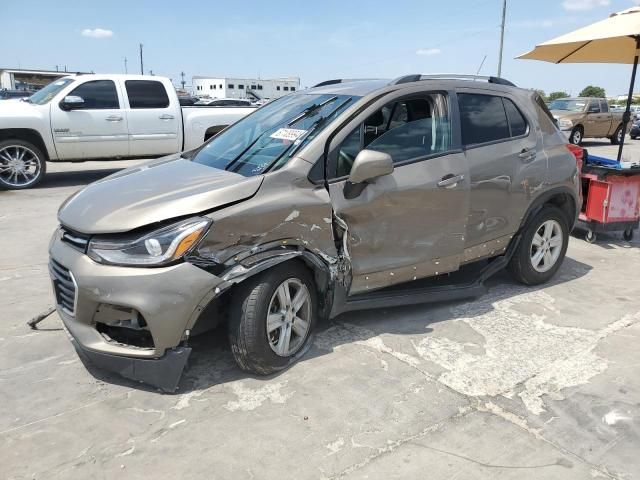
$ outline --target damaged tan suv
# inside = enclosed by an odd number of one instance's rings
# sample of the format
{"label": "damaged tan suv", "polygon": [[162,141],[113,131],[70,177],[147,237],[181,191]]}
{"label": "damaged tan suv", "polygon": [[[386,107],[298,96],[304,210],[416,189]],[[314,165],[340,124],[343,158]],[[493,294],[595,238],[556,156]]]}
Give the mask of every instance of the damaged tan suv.
{"label": "damaged tan suv", "polygon": [[569,146],[537,93],[519,89],[503,79],[411,75],[392,80],[333,80],[271,102],[230,127],[194,151],[164,158],[108,176],[73,195],[59,208],[60,225],[50,243],[50,269],[58,311],[79,352],[99,366],[173,392],[191,351],[189,337],[227,321],[232,354],[242,369],[266,375],[284,368],[305,354],[319,321],[350,310],[413,304],[481,295],[487,278],[506,266],[517,281],[532,285],[548,281],[561,265],[578,209],[577,147]]}

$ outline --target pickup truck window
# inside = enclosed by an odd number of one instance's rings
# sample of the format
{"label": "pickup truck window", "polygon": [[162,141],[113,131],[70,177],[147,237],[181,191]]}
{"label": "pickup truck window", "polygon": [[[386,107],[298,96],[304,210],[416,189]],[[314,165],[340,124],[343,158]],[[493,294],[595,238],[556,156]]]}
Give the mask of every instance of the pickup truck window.
{"label": "pickup truck window", "polygon": [[79,108],[85,110],[106,109],[116,109],[120,108],[116,88],[114,82],[110,80],[96,80],[84,83],[79,86],[69,93],[69,95],[81,97],[84,101],[83,107]]}
{"label": "pickup truck window", "polygon": [[47,103],[61,91],[61,90],[74,81],[72,78],[64,78],[57,80],[53,81],[43,88],[29,97],[28,102],[34,104],[43,105]]}
{"label": "pickup truck window", "polygon": [[125,83],[130,109],[137,109],[165,108],[169,106],[170,101],[164,86],[161,82],[148,80],[127,80]]}
{"label": "pickup truck window", "polygon": [[300,94],[280,98],[269,103],[252,114],[244,118],[215,137],[195,154],[191,161],[216,168],[227,170],[246,176],[259,175],[273,169],[279,168],[285,164],[294,152],[318,134],[358,97],[345,95],[315,94]]}
{"label": "pickup truck window", "polygon": [[562,110],[567,111],[580,112],[584,111],[586,104],[586,100],[568,99],[561,99],[552,101],[549,105],[549,110]]}

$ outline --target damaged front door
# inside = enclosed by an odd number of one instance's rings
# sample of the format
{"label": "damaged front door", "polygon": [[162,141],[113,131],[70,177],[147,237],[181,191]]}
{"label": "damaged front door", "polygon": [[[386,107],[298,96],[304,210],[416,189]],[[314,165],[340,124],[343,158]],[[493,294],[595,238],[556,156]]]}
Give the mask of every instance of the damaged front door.
{"label": "damaged front door", "polygon": [[[374,111],[365,113],[365,120],[350,126],[347,135],[337,135],[329,152],[329,192],[335,214],[346,229],[344,244],[351,263],[353,276],[350,295],[455,270],[459,267],[464,245],[465,218],[468,212],[469,184],[466,159],[452,138],[448,95],[444,93],[422,93],[395,100]],[[393,172],[355,185],[348,180],[356,157],[365,149],[390,155],[393,162]],[[366,158],[374,158],[371,152],[367,152]]]}

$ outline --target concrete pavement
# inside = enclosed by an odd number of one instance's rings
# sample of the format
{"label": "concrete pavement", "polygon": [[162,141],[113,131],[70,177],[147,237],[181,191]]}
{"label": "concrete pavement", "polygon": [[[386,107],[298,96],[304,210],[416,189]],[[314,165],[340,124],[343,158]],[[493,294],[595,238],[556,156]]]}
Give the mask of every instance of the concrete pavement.
{"label": "concrete pavement", "polygon": [[[47,246],[59,204],[75,190],[116,168],[137,163],[55,164],[41,188],[18,192],[0,192],[0,302],[4,307],[0,322],[0,479],[206,478],[217,479],[347,478],[352,479],[541,479],[640,478],[640,257],[640,241],[626,242],[618,235],[601,235],[594,246],[572,237],[565,263],[553,282],[540,288],[525,288],[502,273],[491,281],[489,294],[474,301],[349,313],[322,327],[309,353],[301,362],[281,374],[265,378],[247,375],[235,366],[222,328],[195,340],[189,367],[176,394],[165,395],[83,364],[76,354],[55,314],[42,322],[38,331],[30,331],[25,321],[53,304],[47,270]],[[586,145],[597,155],[611,155],[615,148],[598,141]],[[640,141],[629,146],[640,154]]]}

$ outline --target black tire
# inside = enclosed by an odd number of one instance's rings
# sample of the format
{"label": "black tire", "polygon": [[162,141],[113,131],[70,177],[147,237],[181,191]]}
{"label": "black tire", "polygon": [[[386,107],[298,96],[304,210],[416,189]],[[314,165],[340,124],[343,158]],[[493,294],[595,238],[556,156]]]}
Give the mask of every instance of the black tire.
{"label": "black tire", "polygon": [[636,140],[637,137],[635,136],[631,136],[629,137],[633,140]]}
{"label": "black tire", "polygon": [[595,232],[594,231],[589,229],[585,234],[585,241],[588,243],[594,244],[597,240],[597,236]]}
{"label": "black tire", "polygon": [[[565,214],[557,207],[550,205],[545,205],[528,223],[523,230],[520,242],[509,263],[507,269],[515,280],[526,285],[536,285],[544,283],[550,280],[561,266],[567,250],[569,235],[569,231]],[[550,269],[544,272],[537,271],[532,264],[531,254],[533,247],[533,240],[535,235],[545,222],[551,220],[555,220],[559,225],[561,230],[562,242],[559,255]]]}
{"label": "black tire", "polygon": [[[232,296],[229,325],[229,338],[234,359],[241,369],[262,375],[267,375],[282,370],[296,361],[305,354],[310,345],[317,318],[317,292],[311,272],[301,262],[289,261],[258,274],[239,285]],[[296,279],[307,287],[310,298],[310,320],[306,336],[296,350],[288,356],[281,356],[275,353],[270,344],[267,334],[267,317],[270,303],[280,285],[288,279]]]}
{"label": "black tire", "polygon": [[629,241],[631,241],[634,237],[634,233],[633,229],[628,229],[623,232],[623,236],[624,240]]}
{"label": "black tire", "polygon": [[[11,139],[0,142],[0,189],[13,190],[19,190],[31,188],[40,183],[46,174],[46,157],[38,147],[31,143],[23,140],[14,139]],[[30,158],[33,157],[37,170],[35,177],[31,181],[24,180],[25,184],[17,184],[22,177],[17,177],[17,181],[12,181],[12,177],[7,178],[7,175],[3,175],[2,166],[8,166],[8,159],[1,153],[6,152],[10,155],[14,148],[19,149],[25,149],[30,152]]]}
{"label": "black tire", "polygon": [[581,126],[577,126],[573,128],[569,137],[569,142],[575,145],[580,145],[582,142],[584,134],[583,128]]}
{"label": "black tire", "polygon": [[619,145],[619,144],[624,142],[623,127],[621,124],[615,131],[612,137],[610,137],[610,140],[613,145]]}

